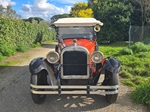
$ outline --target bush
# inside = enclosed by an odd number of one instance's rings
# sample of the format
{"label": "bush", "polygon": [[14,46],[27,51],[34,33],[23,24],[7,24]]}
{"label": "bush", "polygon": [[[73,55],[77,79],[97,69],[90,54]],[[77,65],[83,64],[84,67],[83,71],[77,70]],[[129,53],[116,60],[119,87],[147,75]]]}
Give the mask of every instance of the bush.
{"label": "bush", "polygon": [[33,48],[36,47],[42,46],[41,45],[38,41],[37,43],[32,45]]}
{"label": "bush", "polygon": [[138,55],[139,58],[146,58],[147,56],[148,55],[144,52],[140,52]]}
{"label": "bush", "polygon": [[0,52],[0,61],[4,59],[4,58]]}
{"label": "bush", "polygon": [[144,38],[144,44],[150,44],[150,38],[146,38],[145,40]]}
{"label": "bush", "polygon": [[[35,43],[40,43],[44,41],[53,41],[56,35],[56,31],[55,33],[54,29],[50,30],[48,30],[48,27],[43,25],[37,24],[33,24],[19,20],[14,20],[7,18],[0,17],[0,32],[1,30],[0,37],[0,53],[4,56],[9,56],[13,55],[16,51],[23,52],[27,50],[27,49],[33,47],[31,46],[35,46],[39,45]],[[35,44],[36,44],[37,45],[32,45]]]}
{"label": "bush", "polygon": [[119,53],[119,55],[132,55],[133,53],[131,49],[126,47],[122,49]]}
{"label": "bush", "polygon": [[28,48],[24,45],[22,44],[18,44],[17,49],[15,49],[19,52],[23,52],[27,51]]}
{"label": "bush", "polygon": [[140,76],[134,76],[131,80],[134,84],[139,85],[143,83],[144,83],[145,80]]}
{"label": "bush", "polygon": [[132,92],[131,97],[134,102],[148,105],[150,106],[150,81],[148,82],[147,82],[143,84],[142,84],[139,86]]}
{"label": "bush", "polygon": [[122,83],[126,85],[131,87],[135,87],[136,86],[133,82],[128,79],[124,79],[123,81],[122,79]]}
{"label": "bush", "polygon": [[4,56],[10,56],[14,54],[15,54],[16,51],[14,47],[10,45],[8,45],[5,43],[3,44],[1,44],[0,47],[1,54]]}
{"label": "bush", "polygon": [[[135,102],[149,105],[150,108],[150,53],[148,50],[150,49],[150,45],[145,45],[142,43],[136,43],[132,46],[132,50],[131,48],[127,48],[127,50],[126,49],[126,48],[119,47],[109,46],[104,46],[100,47],[101,51],[105,54],[113,55],[114,56],[114,54],[117,53],[117,55],[114,57],[116,58],[121,62],[122,71],[119,74],[121,78],[121,82],[126,85],[133,87],[134,90],[136,87],[136,91],[135,89],[133,95],[134,98],[133,98]],[[122,54],[129,54],[128,53],[117,52],[123,49],[122,51],[127,51],[130,49],[135,53],[132,55],[121,55]],[[115,51],[115,53],[113,49],[118,49],[118,51]],[[109,52],[112,50],[114,52]],[[149,80],[149,84],[148,82]],[[119,54],[120,53],[120,56]],[[148,83],[145,83],[146,82]]]}
{"label": "bush", "polygon": [[129,73],[123,70],[124,71],[122,71],[118,74],[123,78],[131,78],[132,76],[133,75]]}
{"label": "bush", "polygon": [[140,42],[137,42],[131,46],[131,48],[134,53],[145,52],[149,50],[147,46]]}

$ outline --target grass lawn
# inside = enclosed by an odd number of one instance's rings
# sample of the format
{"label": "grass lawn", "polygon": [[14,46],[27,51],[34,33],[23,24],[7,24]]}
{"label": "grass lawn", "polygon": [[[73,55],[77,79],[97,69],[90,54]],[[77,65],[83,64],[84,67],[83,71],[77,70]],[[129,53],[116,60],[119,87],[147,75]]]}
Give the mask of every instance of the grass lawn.
{"label": "grass lawn", "polygon": [[132,98],[134,102],[139,103],[145,104],[149,106],[150,106],[150,45],[145,45],[142,43],[137,42],[129,47],[128,48],[128,44],[122,43],[118,43],[110,45],[101,45],[99,46],[99,50],[104,53],[104,57],[114,57],[118,59],[121,63],[122,70],[121,71],[119,74],[122,78],[121,82],[126,85],[131,86],[133,89],[133,93],[132,91],[131,98]]}

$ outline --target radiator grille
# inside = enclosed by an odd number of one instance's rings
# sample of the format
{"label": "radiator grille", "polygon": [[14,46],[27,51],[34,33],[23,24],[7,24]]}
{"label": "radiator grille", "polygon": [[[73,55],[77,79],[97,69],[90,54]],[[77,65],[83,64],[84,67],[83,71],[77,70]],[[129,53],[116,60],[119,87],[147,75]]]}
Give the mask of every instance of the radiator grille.
{"label": "radiator grille", "polygon": [[70,76],[73,75],[87,75],[87,54],[85,52],[81,51],[65,51],[63,55],[63,73],[64,77],[66,74],[67,76],[70,75]]}

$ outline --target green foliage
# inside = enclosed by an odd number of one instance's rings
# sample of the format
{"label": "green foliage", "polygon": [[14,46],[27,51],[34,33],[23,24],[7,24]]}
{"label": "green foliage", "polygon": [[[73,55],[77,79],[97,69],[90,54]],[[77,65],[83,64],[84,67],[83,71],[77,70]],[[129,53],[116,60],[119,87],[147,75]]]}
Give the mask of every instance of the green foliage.
{"label": "green foliage", "polygon": [[4,43],[0,45],[0,53],[4,56],[10,56],[14,54],[15,54],[16,50],[15,50],[14,46]]}
{"label": "green foliage", "polygon": [[27,51],[28,48],[23,44],[18,44],[16,50],[19,52],[23,52]]}
{"label": "green foliage", "polygon": [[4,58],[0,52],[0,61],[4,59]]}
{"label": "green foliage", "polygon": [[130,17],[133,10],[131,3],[126,2],[118,0],[89,0],[89,3],[92,8],[92,9],[94,13],[94,17],[99,20],[103,22],[104,22],[104,26],[102,27],[100,32],[98,34],[98,43],[102,43],[104,41],[109,41],[111,43],[118,41],[123,40],[126,38],[124,37],[128,37],[128,33],[129,27]]}
{"label": "green foliage", "polygon": [[146,38],[145,40],[144,38],[144,44],[150,44],[150,38]]}
{"label": "green foliage", "polygon": [[34,42],[34,44],[39,43],[41,43],[42,42],[43,34],[42,32],[38,32],[36,36],[36,38]]}
{"label": "green foliage", "polygon": [[[136,43],[131,46],[133,51],[133,54],[131,55],[124,55],[120,54],[120,52],[123,48],[124,50],[124,46],[120,45],[122,46],[117,45],[115,46],[100,46],[99,48],[104,54],[105,56],[106,54],[108,58],[109,54],[111,56],[115,56],[121,63],[122,71],[118,74],[122,77],[121,80],[122,83],[131,87],[133,87],[133,89],[136,87],[135,91],[134,89],[132,95],[132,97],[133,101],[137,103],[147,104],[150,108],[150,68],[150,55],[149,48],[150,50],[150,45],[145,45],[142,43]],[[125,47],[129,49],[131,48]],[[118,53],[117,54],[117,55],[114,54]],[[112,50],[113,52],[110,51]]]}
{"label": "green foliage", "polygon": [[37,43],[32,45],[33,48],[41,46],[41,45],[38,41]]}
{"label": "green foliage", "polygon": [[123,46],[124,48],[125,44],[124,42],[119,42],[117,43],[108,44],[104,45],[101,45],[99,48],[100,51],[104,53],[103,54],[105,55],[105,57],[117,56],[115,55],[119,53],[118,52],[122,49]]}
{"label": "green foliage", "polygon": [[45,20],[39,17],[31,17],[27,19],[32,23],[33,20],[36,20],[38,24],[42,21]]}
{"label": "green foliage", "polygon": [[131,46],[131,48],[134,53],[145,52],[149,50],[147,46],[140,42],[137,42]]}
{"label": "green foliage", "polygon": [[146,58],[147,56],[148,55],[144,52],[140,52],[139,54],[138,52],[138,57],[141,58]]}
{"label": "green foliage", "polygon": [[140,103],[145,104],[150,106],[150,81],[147,81],[149,82],[144,82],[146,83],[142,84],[135,89],[136,90],[132,92],[131,97],[135,103]]}
{"label": "green foliage", "polygon": [[[42,43],[44,41],[53,41],[55,38],[56,34],[54,30],[55,29],[49,30],[48,31],[48,27],[42,25],[36,24],[32,24],[27,22],[15,20],[13,20],[6,18],[0,17],[0,32],[1,30],[0,37],[0,53],[5,56],[9,56],[13,55],[17,51],[23,52],[32,47],[33,47],[33,44],[40,43]],[[40,34],[37,33],[41,32],[40,33]]]}
{"label": "green foliage", "polygon": [[55,15],[51,17],[51,21],[52,23],[61,18],[69,18],[70,16],[70,14],[57,14],[59,15]]}
{"label": "green foliage", "polygon": [[144,80],[146,79],[140,76],[135,76],[131,78],[131,80],[135,85],[139,85],[144,83],[144,82],[148,80]]}
{"label": "green foliage", "polygon": [[119,53],[119,55],[132,55],[133,54],[132,49],[131,49],[127,47],[123,48]]}
{"label": "green foliage", "polygon": [[140,9],[140,4],[135,1],[137,0],[130,0],[127,2],[130,2],[134,8],[133,7],[133,12],[131,18],[131,22],[133,26],[141,26],[142,19],[141,15],[142,17]]}
{"label": "green foliage", "polygon": [[124,70],[123,70],[118,74],[123,78],[131,78],[132,76],[133,75],[128,72]]}
{"label": "green foliage", "polygon": [[136,85],[131,81],[127,79],[123,79],[125,80],[122,80],[122,83],[128,86],[133,87]]}
{"label": "green foliage", "polygon": [[6,8],[1,5],[0,6],[0,16],[7,17],[5,18],[17,19],[21,19],[21,16],[17,14],[15,10],[13,10],[11,5],[7,5],[7,7]]}
{"label": "green foliage", "polygon": [[26,22],[34,23],[35,20],[37,24],[41,24],[39,23],[45,20],[39,17],[31,17],[27,19],[21,19]]}

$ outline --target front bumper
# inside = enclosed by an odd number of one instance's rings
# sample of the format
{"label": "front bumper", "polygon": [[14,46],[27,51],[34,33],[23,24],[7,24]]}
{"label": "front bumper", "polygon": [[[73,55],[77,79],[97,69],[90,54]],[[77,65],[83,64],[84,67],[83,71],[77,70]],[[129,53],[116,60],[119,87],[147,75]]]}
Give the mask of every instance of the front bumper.
{"label": "front bumper", "polygon": [[[30,84],[31,90],[32,93],[35,94],[98,94],[102,95],[111,94],[117,94],[119,92],[118,88],[119,90],[119,85],[111,86],[98,86],[100,85],[94,86],[89,85],[85,86],[81,85],[82,86],[77,85],[79,86],[74,86],[70,85],[72,86],[66,85],[68,86],[64,85],[66,86],[57,86],[43,85],[45,86],[41,85],[36,85]],[[42,91],[43,90],[45,91]]]}

